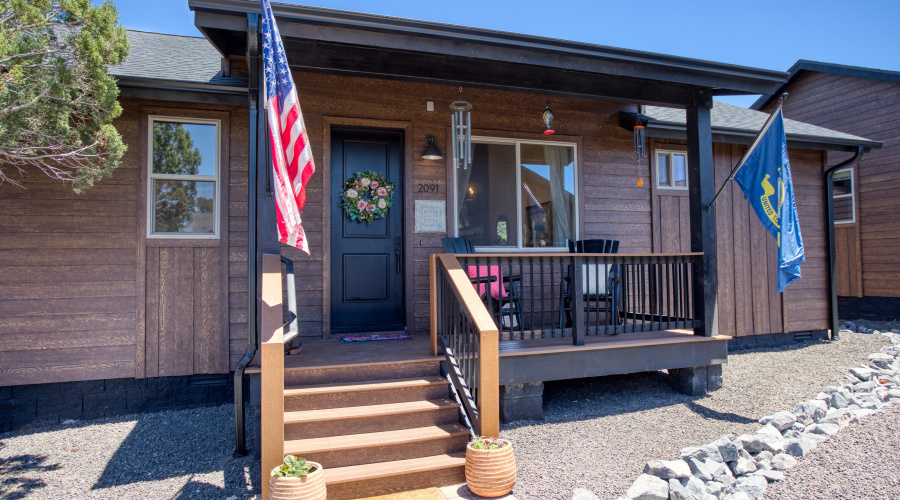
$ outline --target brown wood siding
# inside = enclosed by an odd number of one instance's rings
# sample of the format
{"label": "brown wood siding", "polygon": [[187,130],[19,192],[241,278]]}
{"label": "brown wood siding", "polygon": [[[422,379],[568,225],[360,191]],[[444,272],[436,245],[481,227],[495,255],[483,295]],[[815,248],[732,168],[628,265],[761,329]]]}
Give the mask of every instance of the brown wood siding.
{"label": "brown wood siding", "polygon": [[[777,294],[777,244],[760,222],[737,184],[733,182],[724,189],[716,205],[717,252],[719,332],[725,335],[740,336],[826,329],[827,316],[827,289],[824,244],[824,213],[822,209],[824,186],[820,173],[824,155],[818,152],[791,149],[789,153],[800,222],[806,250],[806,261],[802,267],[803,278],[788,287],[784,294]],[[654,253],[688,251],[690,246],[689,217],[687,193],[674,190],[654,190],[653,222]],[[743,145],[714,144],[716,187],[721,186],[745,150]],[[651,145],[651,154],[657,150],[684,150],[684,142],[670,140],[654,140]]]}
{"label": "brown wood siding", "polygon": [[[838,224],[836,234],[836,255],[838,279],[838,294],[842,296],[865,296],[900,297],[900,290],[895,286],[896,278],[900,276],[900,253],[893,251],[900,243],[900,226],[895,221],[900,220],[900,202],[894,194],[900,189],[900,126],[894,118],[900,111],[900,84],[841,75],[803,71],[786,90],[791,94],[785,103],[785,116],[810,123],[884,142],[884,147],[867,152],[855,171],[857,224]],[[827,164],[832,165],[848,156],[841,153],[830,153]]]}
{"label": "brown wood siding", "polygon": [[[447,139],[449,127],[449,103],[458,98],[458,87],[306,73],[294,73],[302,101],[304,118],[317,163],[317,171],[310,181],[308,199],[303,220],[310,242],[310,257],[286,246],[281,253],[298,262],[298,274],[303,273],[298,283],[298,300],[305,305],[323,304],[327,247],[323,247],[325,216],[323,201],[323,182],[326,121],[344,123],[356,119],[411,124],[411,134],[405,139],[412,157],[406,159],[406,168],[411,170],[406,189],[406,235],[407,277],[413,281],[407,290],[408,328],[419,334],[429,330],[428,281],[428,255],[442,250],[440,239],[446,235],[413,232],[415,199],[440,199],[448,201],[448,229],[452,232],[451,216],[453,180],[449,162],[421,160],[425,134],[433,134],[440,149],[449,157],[451,149]],[[619,104],[553,98],[551,105],[559,120],[553,123],[557,130],[556,140],[579,143],[580,238],[619,238],[622,252],[649,252],[651,248],[650,193],[648,180],[649,164],[634,160],[631,133],[618,127]],[[473,104],[472,120],[476,135],[545,140],[539,118],[544,106],[544,97],[477,89],[465,89],[465,98]],[[324,308],[301,307],[300,326],[302,336],[320,337],[326,333]],[[418,193],[415,187],[419,184],[439,184],[439,193]],[[240,326],[232,324],[232,338],[245,335]],[[435,101],[435,112],[426,111],[426,100]],[[232,361],[244,352],[233,344]],[[637,187],[638,177],[645,179],[644,187]],[[331,210],[340,209],[333,203]]]}
{"label": "brown wood siding", "polygon": [[[0,281],[0,386],[112,378],[223,373],[228,372],[227,302],[228,277],[227,222],[223,222],[222,239],[197,246],[188,241],[149,240],[145,239],[147,115],[152,114],[187,117],[198,116],[222,119],[223,182],[228,183],[230,167],[246,170],[246,112],[236,108],[122,99],[123,113],[114,123],[128,147],[119,169],[82,195],[76,195],[70,188],[30,170],[21,179],[24,189],[7,184],[0,186]],[[243,145],[229,149],[229,118],[232,113],[244,123]],[[230,206],[223,205],[223,217],[228,218]],[[229,195],[227,187],[221,191],[223,200]]]}
{"label": "brown wood siding", "polygon": [[[406,139],[411,156],[405,166],[412,171],[404,202],[407,211],[405,252],[409,263],[407,305],[411,313],[409,330],[423,334],[429,329],[428,278],[428,255],[442,250],[440,240],[444,235],[411,232],[414,216],[411,205],[415,199],[444,199],[452,207],[453,176],[449,161],[428,161],[420,159],[425,134],[433,134],[445,156],[450,156],[448,103],[458,98],[458,87],[297,72],[295,78],[302,100],[304,116],[318,170],[311,180],[304,224],[311,242],[311,256],[283,246],[282,253],[298,262],[298,297],[301,304],[301,335],[312,337],[327,335],[327,248],[322,246],[327,211],[323,203],[327,123],[392,123],[412,131]],[[550,102],[555,114],[556,140],[579,143],[578,173],[580,238],[619,238],[622,253],[659,251],[667,251],[688,251],[690,227],[686,196],[655,194],[650,159],[635,161],[631,133],[618,127],[618,104],[555,98]],[[719,300],[726,303],[722,334],[748,335],[786,331],[800,331],[826,327],[824,270],[816,267],[824,261],[824,250],[804,270],[804,285],[820,292],[794,292],[804,306],[787,305],[787,315],[782,310],[782,297],[775,293],[775,244],[746,206],[745,198],[731,189],[723,202],[733,211],[717,215],[720,227],[720,271],[727,275]],[[539,119],[543,97],[489,90],[465,89],[465,98],[473,104],[472,120],[476,135],[544,140]],[[810,232],[808,247],[823,244],[821,225],[824,221],[820,202],[811,201],[801,209],[805,238]],[[717,175],[724,176],[744,150],[740,147],[716,144]],[[242,352],[246,325],[232,322],[232,366]],[[797,152],[797,169],[822,169],[822,154]],[[795,187],[799,197],[821,197],[822,183],[820,178],[809,180],[802,176],[806,185]],[[439,184],[441,193],[416,193],[417,183]],[[663,224],[659,213],[678,214],[678,220]],[[231,263],[246,250],[232,246]],[[425,110],[427,99],[435,102],[435,112]],[[658,141],[668,147],[679,146],[679,141]],[[452,233],[453,216],[448,212],[448,230]],[[241,268],[231,272],[246,272],[241,257]],[[792,318],[793,309],[804,313]],[[340,209],[335,202],[328,210]],[[654,233],[653,227],[666,228]]]}
{"label": "brown wood siding", "polygon": [[[134,231],[137,213],[134,183],[138,176],[136,147],[126,152],[123,164],[112,174],[82,195],[75,194],[70,187],[32,170],[15,179],[24,184],[22,188],[6,183],[0,186],[0,277],[0,386],[135,376],[136,297],[135,272],[137,242]],[[127,144],[137,144],[138,111],[126,108],[116,124]]]}

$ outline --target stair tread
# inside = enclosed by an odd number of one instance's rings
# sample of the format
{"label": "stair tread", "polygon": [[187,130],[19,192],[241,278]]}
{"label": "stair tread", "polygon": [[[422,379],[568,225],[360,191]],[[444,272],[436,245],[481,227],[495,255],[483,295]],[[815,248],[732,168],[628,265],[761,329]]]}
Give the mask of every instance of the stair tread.
{"label": "stair tread", "polygon": [[286,396],[292,396],[322,394],[344,392],[353,392],[371,390],[409,388],[448,384],[447,380],[439,376],[431,376],[427,377],[421,377],[391,380],[377,380],[349,383],[333,383],[286,387],[284,392]]}
{"label": "stair tread", "polygon": [[401,444],[426,440],[460,436],[469,434],[468,429],[458,423],[434,426],[349,435],[334,436],[321,438],[311,438],[285,441],[285,454],[301,455],[326,451],[342,451],[368,447]]}
{"label": "stair tread", "polygon": [[359,418],[408,413],[419,411],[440,410],[450,408],[459,408],[459,404],[449,399],[439,399],[433,400],[417,401],[372,405],[325,409],[284,412],[284,423],[297,423],[348,418]]}
{"label": "stair tread", "polygon": [[326,469],[325,479],[327,484],[333,484],[356,481],[372,480],[396,475],[430,471],[452,467],[463,467],[465,463],[465,452],[456,453],[386,462],[331,468]]}

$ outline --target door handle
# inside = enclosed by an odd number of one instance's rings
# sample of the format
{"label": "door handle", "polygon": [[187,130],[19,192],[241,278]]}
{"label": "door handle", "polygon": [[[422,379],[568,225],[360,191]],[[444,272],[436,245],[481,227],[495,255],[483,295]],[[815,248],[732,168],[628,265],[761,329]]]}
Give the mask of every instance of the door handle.
{"label": "door handle", "polygon": [[396,267],[396,273],[399,273],[398,274],[402,272],[402,253],[400,248],[399,247],[395,247]]}

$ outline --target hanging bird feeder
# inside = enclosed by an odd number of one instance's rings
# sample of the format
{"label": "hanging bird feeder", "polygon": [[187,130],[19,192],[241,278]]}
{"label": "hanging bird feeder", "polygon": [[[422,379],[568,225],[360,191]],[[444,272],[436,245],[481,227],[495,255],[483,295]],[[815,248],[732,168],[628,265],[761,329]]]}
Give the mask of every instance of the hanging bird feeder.
{"label": "hanging bird feeder", "polygon": [[542,132],[546,135],[551,135],[555,133],[555,131],[552,126],[554,115],[549,106],[551,100],[547,99],[545,109],[542,115],[542,121],[545,126],[545,130]]}
{"label": "hanging bird feeder", "polygon": [[457,168],[468,169],[472,162],[471,131],[471,114],[472,104],[462,99],[462,89],[460,86],[460,99],[451,103],[450,108],[453,112],[451,116],[451,127],[453,154],[454,161]]}

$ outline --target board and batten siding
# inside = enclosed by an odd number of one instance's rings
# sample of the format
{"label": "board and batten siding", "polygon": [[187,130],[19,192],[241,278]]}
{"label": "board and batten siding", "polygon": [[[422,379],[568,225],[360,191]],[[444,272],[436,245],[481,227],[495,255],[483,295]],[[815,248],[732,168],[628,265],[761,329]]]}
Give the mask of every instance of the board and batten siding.
{"label": "board and batten siding", "polygon": [[[782,295],[777,294],[777,245],[756,216],[736,182],[730,182],[716,202],[716,211],[719,332],[724,335],[737,336],[822,330],[827,328],[828,309],[827,288],[827,264],[825,247],[824,183],[820,175],[825,153],[809,150],[789,149],[795,196],[804,244],[806,261],[801,267],[803,278],[790,285]],[[687,191],[657,189],[653,188],[654,253],[685,252],[690,250],[690,223]],[[713,147],[716,189],[721,186],[747,148],[742,145],[716,143]],[[650,150],[686,150],[685,142],[657,139],[651,142]]]}
{"label": "board and batten siding", "polygon": [[[804,70],[786,89],[791,95],[784,103],[785,117],[884,142],[884,146],[866,153],[854,172],[854,188],[856,192],[856,222],[836,224],[835,242],[838,295],[845,297],[900,297],[900,289],[896,285],[900,272],[900,254],[896,250],[900,242],[900,203],[896,195],[900,187],[900,123],[895,118],[900,111],[900,83]],[[847,158],[849,154],[829,152],[827,165],[834,165]]]}
{"label": "board and batten siding", "polygon": [[[0,188],[0,386],[120,378],[228,373],[228,296],[231,282],[240,290],[240,279],[230,279],[228,244],[241,239],[240,232],[229,237],[232,178],[246,186],[247,154],[247,108],[223,107],[122,99],[123,114],[113,122],[128,147],[122,162],[110,178],[103,179],[82,195],[75,194],[70,187],[32,170],[19,179],[25,189],[5,183]],[[222,124],[222,224],[220,240],[150,240],[145,237],[148,115],[219,119]],[[246,214],[246,197],[242,207],[236,207],[238,213]],[[235,274],[246,273],[246,259]],[[242,286],[246,298],[246,277]]]}

